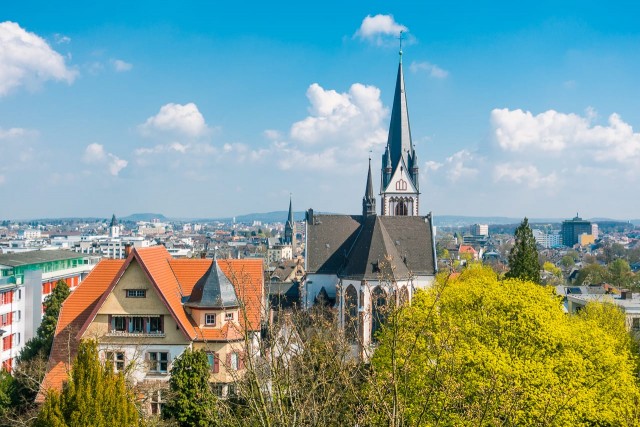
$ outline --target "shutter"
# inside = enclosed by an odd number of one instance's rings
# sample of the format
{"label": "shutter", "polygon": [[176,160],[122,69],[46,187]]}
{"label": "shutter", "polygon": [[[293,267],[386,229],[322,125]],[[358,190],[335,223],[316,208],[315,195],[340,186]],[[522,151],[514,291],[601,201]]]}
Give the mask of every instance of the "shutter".
{"label": "shutter", "polygon": [[113,315],[108,315],[108,319],[109,329],[110,327],[109,332],[115,330],[115,322],[112,316]]}
{"label": "shutter", "polygon": [[143,331],[147,331],[146,332],[148,335],[150,332],[150,319],[149,317],[145,317],[144,319],[143,317]]}
{"label": "shutter", "polygon": [[132,333],[133,329],[133,322],[132,322],[130,317],[126,317],[125,320],[125,326],[127,327],[124,329],[130,333]]}
{"label": "shutter", "polygon": [[12,324],[13,318],[13,313],[11,312],[9,313],[7,313],[7,324]]}
{"label": "shutter", "polygon": [[219,371],[219,353],[214,353],[214,360],[213,369],[213,373],[218,373]]}
{"label": "shutter", "polygon": [[238,370],[240,370],[244,369],[245,353],[243,352],[241,353],[239,353],[238,358],[239,358],[238,363]]}
{"label": "shutter", "polygon": [[227,353],[226,356],[226,366],[227,370],[231,370],[231,353]]}

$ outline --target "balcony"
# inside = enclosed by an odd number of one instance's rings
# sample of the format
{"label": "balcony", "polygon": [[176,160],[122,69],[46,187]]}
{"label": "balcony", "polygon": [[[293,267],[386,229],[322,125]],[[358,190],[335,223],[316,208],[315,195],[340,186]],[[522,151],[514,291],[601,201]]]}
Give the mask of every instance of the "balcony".
{"label": "balcony", "polygon": [[165,331],[149,332],[136,332],[120,331],[111,329],[106,335],[108,337],[130,337],[153,338],[165,338]]}

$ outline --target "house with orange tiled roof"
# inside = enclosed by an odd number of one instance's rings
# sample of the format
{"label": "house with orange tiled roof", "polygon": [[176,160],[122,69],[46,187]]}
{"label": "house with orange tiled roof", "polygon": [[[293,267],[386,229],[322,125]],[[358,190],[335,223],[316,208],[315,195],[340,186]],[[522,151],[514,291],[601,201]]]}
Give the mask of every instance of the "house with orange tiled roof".
{"label": "house with orange tiled roof", "polygon": [[262,259],[227,259],[174,259],[163,246],[147,248],[134,248],[125,260],[103,260],[62,306],[47,371],[38,399],[43,400],[45,390],[62,388],[80,339],[97,339],[101,357],[112,362],[115,370],[124,371],[146,398],[146,408],[149,413],[158,413],[161,407],[163,390],[167,388],[172,363],[186,348],[206,350],[211,368],[211,380],[220,396],[228,395],[235,381],[243,375],[245,357],[252,352],[250,346],[258,344],[264,304],[264,285]]}
{"label": "house with orange tiled roof", "polygon": [[471,257],[472,260],[477,261],[479,257],[479,253],[470,245],[460,245],[458,252],[460,256],[467,254]]}

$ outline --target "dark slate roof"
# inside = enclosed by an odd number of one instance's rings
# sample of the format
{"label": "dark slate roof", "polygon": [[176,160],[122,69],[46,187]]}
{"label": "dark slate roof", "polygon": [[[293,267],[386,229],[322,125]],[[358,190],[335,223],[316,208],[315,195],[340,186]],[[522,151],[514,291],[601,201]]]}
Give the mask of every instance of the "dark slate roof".
{"label": "dark slate roof", "polygon": [[347,263],[338,273],[340,277],[359,280],[393,280],[410,278],[411,274],[404,263],[403,259],[386,229],[380,217],[374,216],[366,219],[348,256]]}
{"label": "dark slate roof", "polygon": [[407,153],[413,153],[414,149],[412,142],[409,120],[409,116],[404,81],[402,63],[401,60],[398,66],[398,70],[393,104],[387,144],[387,148],[390,152],[392,164],[392,170],[395,171],[400,163],[400,159],[404,158],[405,164],[409,164]]}
{"label": "dark slate roof", "polygon": [[276,265],[274,269],[271,273],[267,280],[272,280],[277,281],[284,282],[298,266],[298,260],[283,260]]}
{"label": "dark slate roof", "polygon": [[299,284],[294,282],[288,283],[268,283],[268,296],[270,307],[276,309],[284,309],[291,308],[299,304],[300,298]]}
{"label": "dark slate roof", "polygon": [[424,217],[420,216],[382,216],[381,220],[394,243],[396,243],[396,247],[401,256],[406,258],[406,264],[408,269],[413,273],[419,275],[430,275],[435,274],[436,270],[434,247],[434,237],[432,234],[432,219],[430,215]]}
{"label": "dark slate roof", "polygon": [[306,269],[307,273],[334,274],[345,264],[347,254],[354,242],[361,224],[362,217],[358,215],[313,215],[312,219],[307,221],[307,226],[306,260],[307,264]]}
{"label": "dark slate roof", "polygon": [[336,215],[316,215],[307,223],[307,273],[328,274],[337,274],[343,277],[357,277],[366,279],[379,278],[381,274],[376,270],[381,267],[372,265],[373,261],[382,260],[389,255],[396,268],[394,274],[397,279],[407,274],[424,275],[433,275],[436,271],[433,243],[431,216],[391,216],[369,217],[362,228],[362,216]]}
{"label": "dark slate roof", "polygon": [[33,251],[7,254],[0,254],[0,265],[15,267],[34,264],[72,259],[78,259],[86,257],[87,255],[67,250],[37,250]]}
{"label": "dark slate roof", "polygon": [[233,285],[219,267],[218,261],[214,260],[208,270],[196,283],[190,296],[186,304],[191,307],[208,308],[220,308],[235,307],[239,306],[238,300]]}

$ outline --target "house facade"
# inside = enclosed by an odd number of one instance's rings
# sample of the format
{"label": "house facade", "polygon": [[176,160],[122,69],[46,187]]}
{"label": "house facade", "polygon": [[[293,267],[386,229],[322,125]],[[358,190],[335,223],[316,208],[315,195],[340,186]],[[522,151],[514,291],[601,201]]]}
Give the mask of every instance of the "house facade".
{"label": "house facade", "polygon": [[61,389],[78,344],[81,339],[94,339],[98,342],[100,357],[111,362],[116,371],[123,371],[144,397],[144,405],[149,414],[159,413],[168,384],[172,362],[187,349],[203,350],[207,353],[211,369],[210,379],[220,397],[232,393],[235,381],[243,375],[244,362],[258,342],[264,304],[262,261],[254,259],[244,260],[173,259],[163,246],[133,249],[125,260],[103,260],[62,306],[48,368],[39,399],[43,399],[43,392],[50,388]]}

